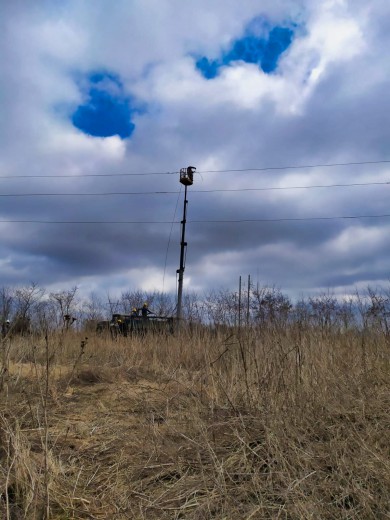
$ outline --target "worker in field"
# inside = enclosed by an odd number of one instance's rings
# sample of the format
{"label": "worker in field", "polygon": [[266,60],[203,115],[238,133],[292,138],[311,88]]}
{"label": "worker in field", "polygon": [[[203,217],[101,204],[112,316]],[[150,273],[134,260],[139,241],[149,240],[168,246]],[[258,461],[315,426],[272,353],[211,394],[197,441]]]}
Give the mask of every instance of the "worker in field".
{"label": "worker in field", "polygon": [[133,317],[137,317],[139,316],[138,311],[138,309],[134,307],[132,310],[131,316]]}
{"label": "worker in field", "polygon": [[123,317],[119,317],[117,320],[118,327],[120,335],[127,336],[127,328],[126,323]]}
{"label": "worker in field", "polygon": [[77,319],[74,317],[68,314],[67,314],[63,316],[64,324],[66,329],[68,329]]}
{"label": "worker in field", "polygon": [[2,325],[2,331],[1,329],[2,335],[4,338],[8,333],[10,329],[10,321],[8,318]]}
{"label": "worker in field", "polygon": [[153,314],[152,313],[148,307],[148,303],[146,301],[143,305],[143,307],[141,309],[141,314],[144,319],[147,319],[149,314]]}

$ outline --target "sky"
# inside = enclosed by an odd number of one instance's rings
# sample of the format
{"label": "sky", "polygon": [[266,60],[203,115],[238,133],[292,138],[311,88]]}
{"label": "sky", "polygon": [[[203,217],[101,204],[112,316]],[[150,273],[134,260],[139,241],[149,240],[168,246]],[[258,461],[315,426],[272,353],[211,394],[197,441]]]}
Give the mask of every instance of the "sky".
{"label": "sky", "polygon": [[292,297],[329,291],[345,296],[359,289],[389,285],[390,229],[390,59],[390,3],[386,0],[240,0],[50,0],[16,0],[0,4],[0,118],[0,286],[19,287],[35,283],[53,292],[77,286],[81,294],[119,295],[125,290],[176,292],[185,186],[179,183],[180,168],[195,166],[194,184],[188,188],[184,290],[199,293],[222,289],[237,289],[240,276],[262,286],[276,286]]}

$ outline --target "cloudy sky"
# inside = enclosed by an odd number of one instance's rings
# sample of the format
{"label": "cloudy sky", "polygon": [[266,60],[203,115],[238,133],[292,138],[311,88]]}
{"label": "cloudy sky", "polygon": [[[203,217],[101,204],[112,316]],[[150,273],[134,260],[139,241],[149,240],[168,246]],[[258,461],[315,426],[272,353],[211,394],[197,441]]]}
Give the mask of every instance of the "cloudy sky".
{"label": "cloudy sky", "polygon": [[15,287],[36,283],[52,291],[78,286],[82,293],[120,294],[123,290],[176,291],[176,270],[179,266],[180,232],[184,196],[177,171],[192,164],[197,169],[193,186],[188,189],[186,290],[201,291],[213,288],[237,288],[240,274],[264,285],[275,285],[292,295],[330,290],[345,295],[358,288],[389,283],[390,223],[390,59],[390,3],[386,0],[141,0],[11,0],[0,4],[0,37],[2,73],[0,77],[0,285]]}

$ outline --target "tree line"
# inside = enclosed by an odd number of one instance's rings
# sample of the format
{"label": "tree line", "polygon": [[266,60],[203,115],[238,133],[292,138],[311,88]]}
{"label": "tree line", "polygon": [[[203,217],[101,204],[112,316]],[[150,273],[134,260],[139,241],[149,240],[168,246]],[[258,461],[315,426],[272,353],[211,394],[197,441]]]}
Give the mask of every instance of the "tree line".
{"label": "tree line", "polygon": [[[343,330],[356,327],[374,328],[388,336],[390,331],[390,288],[368,288],[364,291],[356,291],[352,294],[344,297],[338,297],[329,291],[314,296],[302,297],[295,301],[275,286],[260,286],[244,288],[241,294],[227,289],[212,290],[201,294],[189,292],[183,296],[183,317],[187,323],[211,326],[244,327],[284,327],[291,324],[316,327],[323,331],[338,329]],[[79,329],[102,320],[110,319],[113,314],[130,314],[133,307],[140,308],[146,301],[151,310],[158,316],[174,316],[176,311],[176,295],[157,291],[149,292],[134,290],[123,291],[118,298],[113,298],[108,294],[105,298],[94,293],[87,298],[80,296],[78,286],[56,292],[49,292],[34,282],[27,286],[14,288],[4,286],[0,288],[0,318],[3,327],[6,322],[23,324],[22,328],[40,331],[63,329],[71,327]]]}

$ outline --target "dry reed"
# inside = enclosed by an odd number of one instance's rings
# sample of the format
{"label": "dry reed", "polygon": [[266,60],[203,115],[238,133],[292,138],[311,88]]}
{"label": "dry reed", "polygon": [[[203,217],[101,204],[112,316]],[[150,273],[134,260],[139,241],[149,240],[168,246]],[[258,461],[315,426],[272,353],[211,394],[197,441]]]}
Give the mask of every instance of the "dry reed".
{"label": "dry reed", "polygon": [[389,337],[372,331],[326,331],[294,326],[281,329],[251,329],[218,331],[185,329],[175,336],[149,336],[117,339],[76,333],[53,333],[46,338],[12,338],[4,340],[0,415],[0,515],[7,519],[174,519],[198,520],[263,519],[347,519],[378,520],[390,518],[389,404],[390,360]]}

